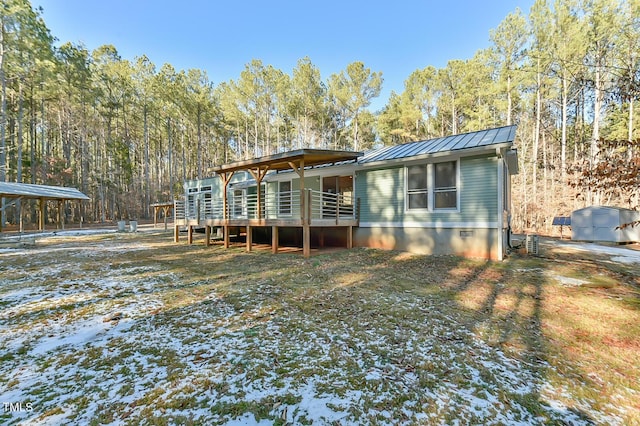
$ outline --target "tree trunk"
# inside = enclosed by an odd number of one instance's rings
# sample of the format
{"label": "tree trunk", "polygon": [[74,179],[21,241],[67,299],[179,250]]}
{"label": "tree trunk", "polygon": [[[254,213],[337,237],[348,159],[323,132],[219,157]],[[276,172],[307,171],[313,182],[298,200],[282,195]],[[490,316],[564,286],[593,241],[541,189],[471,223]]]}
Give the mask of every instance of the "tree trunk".
{"label": "tree trunk", "polygon": [[[633,97],[630,97],[629,100],[628,122],[628,139],[630,142],[633,141],[633,123],[634,105],[634,101]],[[630,150],[629,154],[632,155],[632,153]]]}
{"label": "tree trunk", "polygon": [[[7,114],[6,91],[6,77],[4,72],[5,56],[5,51],[4,34],[5,30],[4,25],[4,21],[1,14],[0,17],[0,83],[1,87],[0,116],[0,182],[6,182],[6,132]],[[5,199],[1,197],[0,204],[0,229],[6,221],[5,203]]]}
{"label": "tree trunk", "polygon": [[561,104],[561,171],[562,182],[564,182],[566,177],[566,157],[567,135],[567,121],[568,87],[567,80],[563,75],[562,79]]}
{"label": "tree trunk", "polygon": [[22,165],[23,147],[23,103],[23,83],[21,79],[18,83],[18,106],[17,129],[17,182],[22,183],[22,177],[23,169]]}
{"label": "tree trunk", "polygon": [[511,125],[512,121],[512,106],[511,85],[511,78],[510,74],[507,78],[507,125]]}
{"label": "tree trunk", "polygon": [[203,160],[204,154],[202,151],[202,144],[201,121],[201,116],[202,114],[201,107],[199,104],[197,114],[197,150],[196,154],[197,164],[197,178],[202,179]]}
{"label": "tree trunk", "polygon": [[537,177],[538,157],[539,145],[541,126],[541,111],[542,105],[540,64],[540,58],[537,62],[538,68],[537,76],[536,99],[536,118],[532,157],[533,157],[533,196],[535,200],[537,197]]}
{"label": "tree trunk", "polygon": [[169,116],[167,119],[167,125],[168,147],[168,162],[169,184],[169,200],[173,200],[173,186],[174,182],[173,169],[172,149],[171,126],[171,119]]}
{"label": "tree trunk", "polygon": [[143,127],[144,149],[144,182],[145,186],[144,191],[145,206],[145,210],[147,213],[144,217],[148,217],[149,208],[150,202],[150,188],[151,184],[150,175],[150,152],[149,139],[148,116],[148,110],[145,102],[143,109]]}

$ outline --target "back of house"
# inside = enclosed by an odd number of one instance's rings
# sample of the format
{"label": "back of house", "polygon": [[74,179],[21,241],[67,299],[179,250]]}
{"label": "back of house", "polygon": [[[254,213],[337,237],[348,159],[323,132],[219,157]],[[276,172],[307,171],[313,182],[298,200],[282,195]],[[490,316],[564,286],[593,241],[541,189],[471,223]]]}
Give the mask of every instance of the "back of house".
{"label": "back of house", "polygon": [[498,128],[382,148],[364,155],[358,162],[355,191],[361,202],[359,227],[355,231],[355,245],[388,248],[428,254],[454,254],[472,257],[502,259],[507,249],[511,208],[511,175],[517,173],[517,151],[513,148],[516,126]]}
{"label": "back of house", "polygon": [[[510,230],[511,198],[511,175],[518,173],[517,151],[514,147],[516,126],[497,128],[380,148],[366,153],[352,153],[349,160],[302,166],[303,170],[270,170],[267,157],[246,161],[248,172],[238,173],[228,182],[216,177],[185,183],[186,213],[197,208],[195,200],[216,213],[215,225],[231,219],[237,226],[244,217],[253,231],[267,239],[276,231],[275,225],[289,230],[278,235],[281,240],[291,233],[295,238],[295,228],[309,226],[311,244],[324,244],[328,241],[340,245],[382,248],[429,254],[451,254],[500,260],[507,252]],[[255,181],[256,171],[251,167],[262,167],[260,182]],[[347,224],[348,228],[333,226],[329,219],[337,225]],[[319,155],[319,150],[309,150],[311,155]],[[310,191],[308,201],[304,197],[304,191]],[[286,158],[287,153],[277,155],[278,159]],[[356,222],[339,222],[348,218]],[[224,193],[228,199],[220,200]]]}

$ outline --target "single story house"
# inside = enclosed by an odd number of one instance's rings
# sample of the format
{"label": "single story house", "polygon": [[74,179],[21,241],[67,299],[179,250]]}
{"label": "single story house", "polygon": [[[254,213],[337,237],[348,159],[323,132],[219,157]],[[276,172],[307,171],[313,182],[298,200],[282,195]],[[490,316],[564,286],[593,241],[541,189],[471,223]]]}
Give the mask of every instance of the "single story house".
{"label": "single story house", "polygon": [[213,169],[215,175],[210,178],[185,182],[185,200],[176,202],[176,240],[179,227],[187,227],[191,238],[191,227],[205,227],[208,244],[211,230],[217,227],[227,246],[230,233],[245,233],[248,251],[254,239],[271,240],[273,251],[284,241],[301,241],[305,255],[309,254],[310,247],[331,244],[392,249],[429,254],[450,254],[500,260],[506,255],[510,234],[511,194],[511,176],[518,173],[517,151],[514,147],[516,126],[497,128],[379,148],[365,153],[346,151],[305,149],[222,165]]}

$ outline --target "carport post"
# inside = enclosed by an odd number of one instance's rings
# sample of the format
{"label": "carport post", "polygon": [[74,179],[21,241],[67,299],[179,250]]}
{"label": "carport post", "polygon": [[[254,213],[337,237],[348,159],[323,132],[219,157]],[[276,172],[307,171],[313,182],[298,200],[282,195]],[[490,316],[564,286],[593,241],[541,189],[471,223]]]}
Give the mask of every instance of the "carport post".
{"label": "carport post", "polygon": [[43,232],[45,229],[45,217],[44,219],[45,211],[45,199],[40,197],[39,202],[39,231]]}
{"label": "carport post", "polygon": [[65,228],[64,211],[64,200],[59,200],[58,205],[58,221],[62,230],[66,229]]}

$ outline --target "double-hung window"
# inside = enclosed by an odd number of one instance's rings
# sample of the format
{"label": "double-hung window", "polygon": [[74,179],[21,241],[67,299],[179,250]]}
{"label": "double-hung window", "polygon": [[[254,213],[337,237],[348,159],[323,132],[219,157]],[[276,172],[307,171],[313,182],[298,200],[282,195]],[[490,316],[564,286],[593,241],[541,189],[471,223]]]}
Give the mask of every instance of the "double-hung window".
{"label": "double-hung window", "polygon": [[407,210],[413,210],[422,209],[426,210],[455,209],[458,207],[458,182],[457,161],[449,161],[436,163],[412,165],[407,167]]}
{"label": "double-hung window", "polygon": [[425,164],[410,166],[407,169],[407,185],[408,209],[428,209],[428,180],[427,165]]}
{"label": "double-hung window", "polygon": [[436,163],[433,165],[434,169],[434,209],[453,209],[457,208],[457,180],[456,161],[450,161],[448,162]]}

